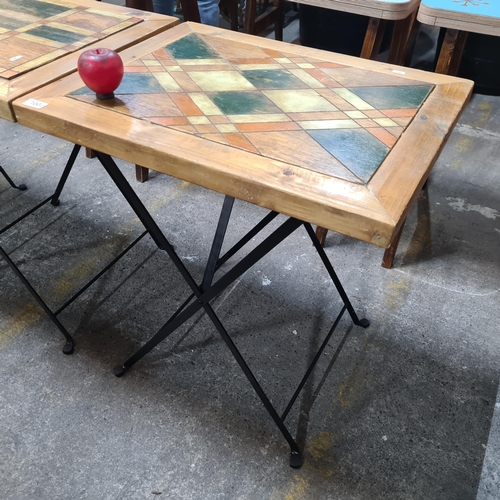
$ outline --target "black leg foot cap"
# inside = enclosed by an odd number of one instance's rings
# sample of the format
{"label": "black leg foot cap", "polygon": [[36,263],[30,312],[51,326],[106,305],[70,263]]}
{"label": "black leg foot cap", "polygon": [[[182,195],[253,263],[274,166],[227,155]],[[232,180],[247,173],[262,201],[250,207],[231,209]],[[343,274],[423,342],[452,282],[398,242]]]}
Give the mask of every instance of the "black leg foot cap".
{"label": "black leg foot cap", "polygon": [[123,365],[116,367],[113,371],[116,377],[122,377],[125,373],[127,370],[127,368]]}
{"label": "black leg foot cap", "polygon": [[291,453],[290,460],[290,467],[297,469],[301,467],[303,462],[302,463],[302,458],[300,453],[296,451],[292,451]]}
{"label": "black leg foot cap", "polygon": [[360,326],[364,328],[366,328],[370,326],[370,323],[368,319],[364,318],[360,320],[359,321],[358,326]]}
{"label": "black leg foot cap", "polygon": [[59,206],[60,204],[60,200],[58,199],[56,200],[51,200],[51,204],[54,206]]}
{"label": "black leg foot cap", "polygon": [[27,186],[24,184],[19,184],[17,187],[17,189],[22,190],[20,191],[24,191],[27,190]]}
{"label": "black leg foot cap", "polygon": [[74,351],[74,344],[72,341],[68,341],[64,346],[62,350],[64,354],[69,355],[73,353]]}

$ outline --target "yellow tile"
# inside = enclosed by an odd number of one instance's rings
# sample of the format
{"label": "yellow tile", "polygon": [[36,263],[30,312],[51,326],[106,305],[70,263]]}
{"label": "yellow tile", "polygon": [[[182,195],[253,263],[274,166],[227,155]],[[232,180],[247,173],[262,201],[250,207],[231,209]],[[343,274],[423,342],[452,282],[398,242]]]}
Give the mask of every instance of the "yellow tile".
{"label": "yellow tile", "polygon": [[310,87],[313,88],[324,88],[325,86],[324,84],[318,81],[318,80],[302,69],[291,69],[290,72],[291,73]]}
{"label": "yellow tile", "polygon": [[328,111],[335,111],[338,109],[324,98],[319,95],[313,90],[308,89],[304,90],[300,90],[271,90],[263,91],[263,93],[285,112],[305,112]]}
{"label": "yellow tile", "polygon": [[333,91],[334,92],[359,110],[372,110],[375,108],[357,96],[352,92],[345,88],[334,88]]}
{"label": "yellow tile", "polygon": [[308,69],[312,69],[316,67],[310,63],[297,63],[297,65],[299,68]]}
{"label": "yellow tile", "polygon": [[219,132],[223,133],[227,133],[238,132],[238,129],[232,124],[219,124],[214,126],[219,130]]}
{"label": "yellow tile", "polygon": [[168,72],[153,72],[152,75],[166,91],[176,91],[178,92],[183,90],[181,88]]}
{"label": "yellow tile", "polygon": [[88,36],[94,34],[95,32],[94,30],[90,30],[75,26],[72,23],[71,25],[55,22],[51,22],[46,24],[48,25],[48,26],[59,29],[67,31],[72,31],[70,32]]}
{"label": "yellow tile", "polygon": [[275,58],[275,60],[279,63],[291,63],[292,61],[290,59],[286,58]]}
{"label": "yellow tile", "polygon": [[179,66],[169,66],[167,67],[169,72],[183,72],[183,69]]}
{"label": "yellow tile", "polygon": [[383,127],[394,127],[399,126],[398,123],[395,122],[389,118],[375,118],[374,121],[378,124]]}
{"label": "yellow tile", "polygon": [[345,114],[351,118],[354,119],[360,119],[367,118],[367,116],[363,113],[359,111],[345,111]]}
{"label": "yellow tile", "polygon": [[156,66],[162,66],[162,65],[159,60],[154,59],[156,60],[143,60],[145,66],[149,67]]}
{"label": "yellow tile", "polygon": [[361,128],[358,124],[352,120],[322,120],[320,121],[302,121],[297,123],[305,130],[311,130],[332,129]]}
{"label": "yellow tile", "polygon": [[203,93],[188,93],[189,96],[205,115],[210,116],[219,115],[223,115],[222,111]]}
{"label": "yellow tile", "polygon": [[200,125],[211,124],[210,120],[207,117],[203,116],[190,116],[192,117],[187,117],[191,124],[196,125]]}
{"label": "yellow tile", "polygon": [[194,82],[204,91],[224,91],[247,90],[253,90],[256,88],[239,73],[235,71],[209,71],[199,72],[193,71],[188,73]]}

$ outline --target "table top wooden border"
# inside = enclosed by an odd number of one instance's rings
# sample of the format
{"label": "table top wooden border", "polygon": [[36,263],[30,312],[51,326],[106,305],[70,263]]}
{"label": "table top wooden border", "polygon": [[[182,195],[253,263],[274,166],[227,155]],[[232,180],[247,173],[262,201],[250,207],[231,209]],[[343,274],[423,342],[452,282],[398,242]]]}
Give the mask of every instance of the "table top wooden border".
{"label": "table top wooden border", "polygon": [[[78,74],[70,75],[15,101],[14,108],[19,123],[40,131],[111,155],[236,198],[301,219],[382,247],[389,246],[417,196],[472,92],[473,82],[453,77],[401,67],[295,45],[192,23],[184,23],[122,52],[123,60],[127,62],[174,41],[191,32],[216,36],[229,42],[241,42],[307,57],[311,57],[387,74],[391,74],[436,85],[434,90],[367,185],[356,184],[321,173],[218,143],[120,114],[118,120],[116,113],[64,96],[82,85]],[[29,97],[48,104],[41,109],[34,109],[24,103]]]}
{"label": "table top wooden border", "polygon": [[57,79],[76,71],[76,66],[79,55],[85,51],[97,47],[104,47],[120,51],[174,26],[180,23],[179,18],[157,14],[144,11],[93,0],[69,0],[73,4],[94,9],[142,18],[142,22],[136,24],[85,47],[9,80],[0,78],[0,118],[10,121],[16,121],[14,112],[12,108],[12,101]]}
{"label": "table top wooden border", "polygon": [[374,0],[297,0],[296,3],[309,5],[318,7],[361,15],[388,20],[400,20],[405,19],[417,9],[421,0],[386,1]]}
{"label": "table top wooden border", "polygon": [[463,12],[433,8],[422,3],[417,14],[417,18],[421,23],[434,26],[496,36],[500,36],[500,18]]}

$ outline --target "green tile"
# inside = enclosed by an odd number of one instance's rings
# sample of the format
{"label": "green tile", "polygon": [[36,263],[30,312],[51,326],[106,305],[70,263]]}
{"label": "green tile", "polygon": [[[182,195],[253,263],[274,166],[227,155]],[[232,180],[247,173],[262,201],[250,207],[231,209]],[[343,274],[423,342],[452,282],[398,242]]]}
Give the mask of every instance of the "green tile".
{"label": "green tile", "polygon": [[81,40],[87,36],[79,34],[73,32],[45,25],[42,25],[27,31],[24,33],[31,35],[58,42],[63,43],[68,45]]}
{"label": "green tile", "polygon": [[385,158],[390,149],[364,129],[337,129],[335,130],[309,130],[308,132],[312,137],[350,170],[354,174],[366,184]]}
{"label": "green tile", "polygon": [[[69,8],[38,0],[0,0],[0,10],[13,10],[13,11],[25,14],[29,14],[41,19],[45,19],[70,10]],[[24,22],[23,25],[29,24],[28,22]]]}
{"label": "green tile", "polygon": [[208,94],[213,103],[226,115],[260,114],[265,113],[279,113],[282,111],[271,102],[268,98],[261,94],[256,92],[238,92],[226,92],[212,93]]}
{"label": "green tile", "polygon": [[433,88],[433,85],[417,85],[415,86],[400,86],[378,87],[366,87],[350,88],[349,90],[372,106],[377,109],[390,109],[413,108],[419,108]]}
{"label": "green tile", "polygon": [[117,90],[115,91],[115,95],[134,94],[163,93],[166,91],[163,88],[154,77],[149,74],[139,73],[125,73],[121,83]]}
{"label": "green tile", "polygon": [[306,84],[287,71],[273,69],[275,70],[247,70],[242,72],[246,79],[252,83],[256,88],[263,89],[284,89],[305,88],[309,88]]}
{"label": "green tile", "polygon": [[164,47],[175,59],[209,59],[220,58],[220,55],[200,38],[197,34],[192,33]]}
{"label": "green tile", "polygon": [[0,16],[0,28],[6,29],[9,30],[14,30],[21,27],[25,26],[27,23],[26,21],[4,17],[5,16]]}
{"label": "green tile", "polygon": [[[165,91],[155,78],[148,74],[134,73],[125,73],[119,87],[115,91],[115,95],[135,94],[164,93]],[[84,86],[68,94],[69,95],[84,95],[93,94],[95,92]]]}

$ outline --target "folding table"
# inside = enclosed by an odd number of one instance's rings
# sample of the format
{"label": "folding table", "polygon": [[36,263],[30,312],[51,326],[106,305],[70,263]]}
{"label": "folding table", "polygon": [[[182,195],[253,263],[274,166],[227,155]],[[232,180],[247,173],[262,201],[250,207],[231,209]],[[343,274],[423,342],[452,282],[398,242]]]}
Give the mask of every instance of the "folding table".
{"label": "folding table", "polygon": [[[159,15],[91,0],[0,0],[0,118],[10,121],[17,121],[11,105],[13,100],[59,78],[76,71],[78,58],[82,52],[91,48],[104,46],[118,51],[144,40],[179,23],[177,18]],[[0,245],[0,253],[68,340],[63,352],[70,353],[73,349],[73,341],[62,324],[55,318],[62,308],[54,315]],[[56,198],[49,197],[27,213],[0,229],[0,236],[49,201],[56,205]],[[17,187],[1,166],[0,171],[12,187]],[[27,187],[19,184],[19,188]]]}
{"label": "folding table", "polygon": [[[186,22],[122,52],[125,65],[125,78],[112,99],[100,100],[82,84],[78,74],[70,75],[13,102],[19,123],[74,143],[91,148],[159,248],[167,253],[193,293],[140,350],[114,370],[119,377],[198,311],[206,312],[290,446],[292,467],[302,465],[300,450],[283,422],[336,326],[346,311],[357,326],[368,327],[368,320],[359,318],[310,224],[317,224],[382,247],[388,244],[398,230],[469,97],[473,82],[326,52]],[[333,326],[282,415],[275,410],[209,302],[302,225],[307,232],[341,298],[342,305]],[[116,165],[112,156],[150,168],[226,195],[202,282],[198,284]],[[270,213],[222,257],[220,253],[235,198],[269,209]],[[280,213],[289,218],[217,280],[215,272]],[[65,182],[63,177],[55,194],[57,199]]]}

